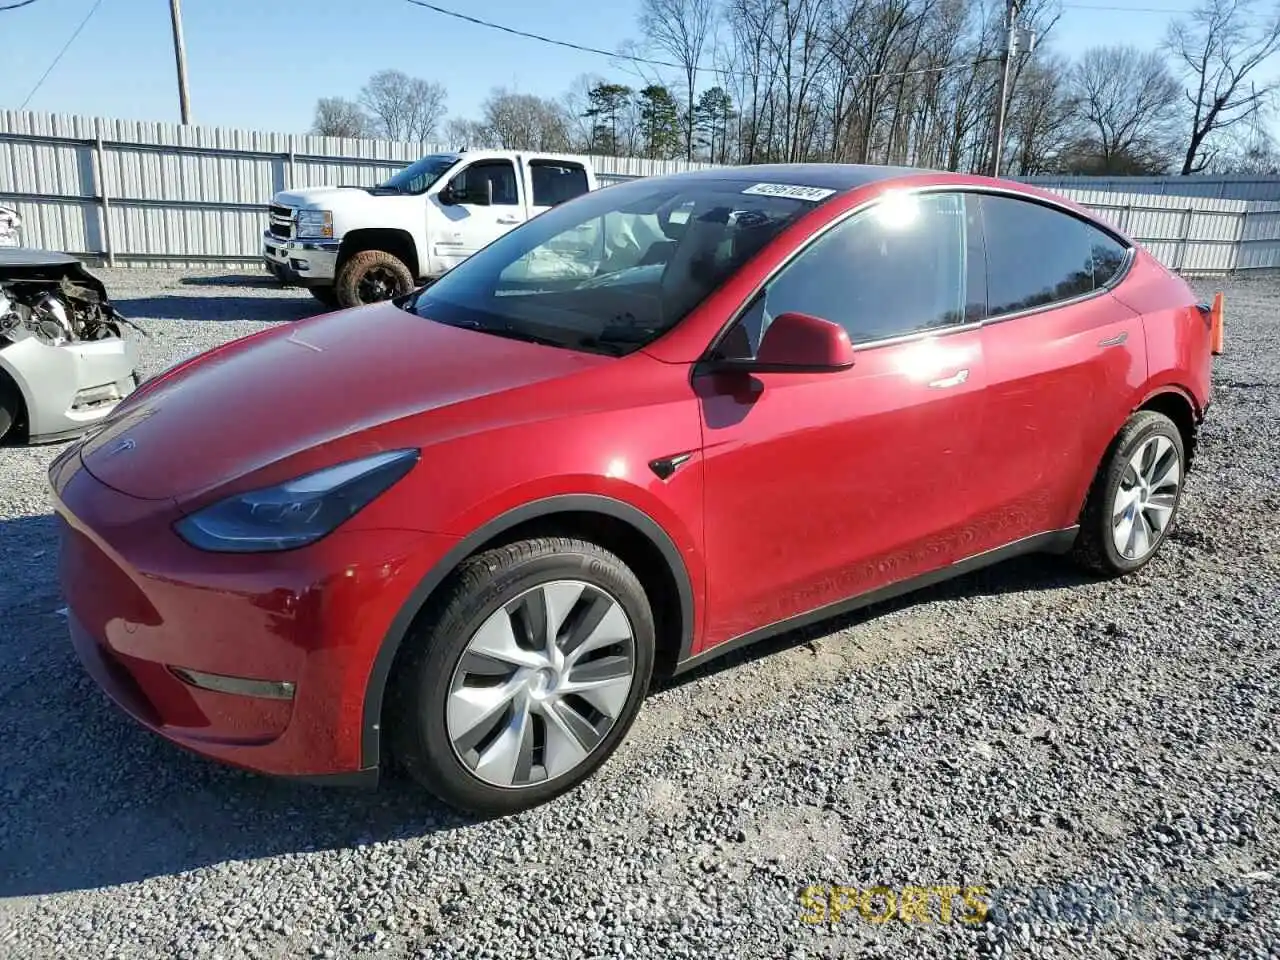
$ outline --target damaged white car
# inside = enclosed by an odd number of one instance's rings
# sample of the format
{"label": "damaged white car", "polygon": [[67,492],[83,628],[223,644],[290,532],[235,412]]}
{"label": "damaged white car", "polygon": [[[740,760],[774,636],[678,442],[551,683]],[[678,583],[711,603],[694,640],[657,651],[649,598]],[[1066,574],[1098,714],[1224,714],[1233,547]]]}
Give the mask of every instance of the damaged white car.
{"label": "damaged white car", "polygon": [[104,417],[138,385],[136,345],[124,335],[123,326],[136,327],[114,309],[100,280],[89,273],[77,259],[65,254],[32,249],[0,247],[0,440],[16,435],[37,443],[76,438]]}

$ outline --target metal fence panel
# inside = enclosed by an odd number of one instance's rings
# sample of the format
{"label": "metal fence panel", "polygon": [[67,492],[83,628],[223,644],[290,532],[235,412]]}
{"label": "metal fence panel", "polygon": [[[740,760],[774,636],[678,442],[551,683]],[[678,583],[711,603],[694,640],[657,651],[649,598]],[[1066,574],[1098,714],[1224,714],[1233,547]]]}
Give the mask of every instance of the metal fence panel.
{"label": "metal fence panel", "polygon": [[1140,194],[1240,200],[1280,201],[1280,177],[1256,175],[1122,177],[1100,177],[1053,175],[1040,175],[1014,178],[1052,190],[1089,189]]}
{"label": "metal fence panel", "polygon": [[[439,144],[350,139],[78,116],[0,110],[0,200],[17,207],[24,220],[27,243],[88,257],[144,264],[164,263],[257,262],[267,202],[280,189],[335,184],[370,186],[423,155],[450,149]],[[1189,273],[1280,267],[1280,177],[1149,178],[1019,177],[1072,199],[1131,236],[1167,265]],[[591,157],[602,184],[713,166],[705,163],[637,158]]]}

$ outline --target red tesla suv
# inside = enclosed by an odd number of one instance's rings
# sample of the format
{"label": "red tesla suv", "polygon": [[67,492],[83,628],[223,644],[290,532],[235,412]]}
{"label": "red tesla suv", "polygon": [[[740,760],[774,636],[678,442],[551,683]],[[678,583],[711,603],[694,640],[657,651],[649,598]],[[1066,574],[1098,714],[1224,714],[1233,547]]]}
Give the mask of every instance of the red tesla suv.
{"label": "red tesla suv", "polygon": [[98,683],[140,723],[194,752],[265,773],[335,782],[372,780],[390,762],[452,805],[489,816],[540,804],[587,778],[619,745],[655,675],[683,671],[739,645],[1033,550],[1069,552],[1100,575],[1122,575],[1147,563],[1170,532],[1210,388],[1222,317],[1136,244],[1057,196],[1000,180],[871,166],[782,165],[709,170],[611,185],[551,209],[497,240],[437,281],[402,298],[274,327],[197,356],[145,383],[94,434],[63,451],[49,471],[62,537],[60,568],[75,649]]}

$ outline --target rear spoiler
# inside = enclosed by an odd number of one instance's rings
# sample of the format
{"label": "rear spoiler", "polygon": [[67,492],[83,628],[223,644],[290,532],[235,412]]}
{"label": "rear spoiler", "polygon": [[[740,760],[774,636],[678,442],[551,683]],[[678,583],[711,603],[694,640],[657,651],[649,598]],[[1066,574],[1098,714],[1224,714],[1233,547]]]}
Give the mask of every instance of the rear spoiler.
{"label": "rear spoiler", "polygon": [[1224,351],[1224,295],[1221,291],[1214,295],[1213,304],[1203,303],[1197,303],[1197,308],[1209,324],[1211,353],[1215,355],[1221,355]]}

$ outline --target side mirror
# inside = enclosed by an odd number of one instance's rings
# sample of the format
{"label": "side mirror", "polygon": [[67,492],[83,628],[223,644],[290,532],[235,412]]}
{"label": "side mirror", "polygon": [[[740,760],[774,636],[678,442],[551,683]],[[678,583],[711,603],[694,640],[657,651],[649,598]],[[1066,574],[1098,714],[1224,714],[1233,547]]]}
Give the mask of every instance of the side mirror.
{"label": "side mirror", "polygon": [[452,182],[447,184],[438,192],[437,197],[439,203],[446,206],[451,205],[456,205],[459,201],[458,194]]}
{"label": "side mirror", "polygon": [[806,314],[787,312],[776,317],[768,327],[762,339],[754,360],[749,362],[750,368],[763,372],[819,372],[843,370],[853,366],[855,359],[853,347],[845,329],[836,323]]}

